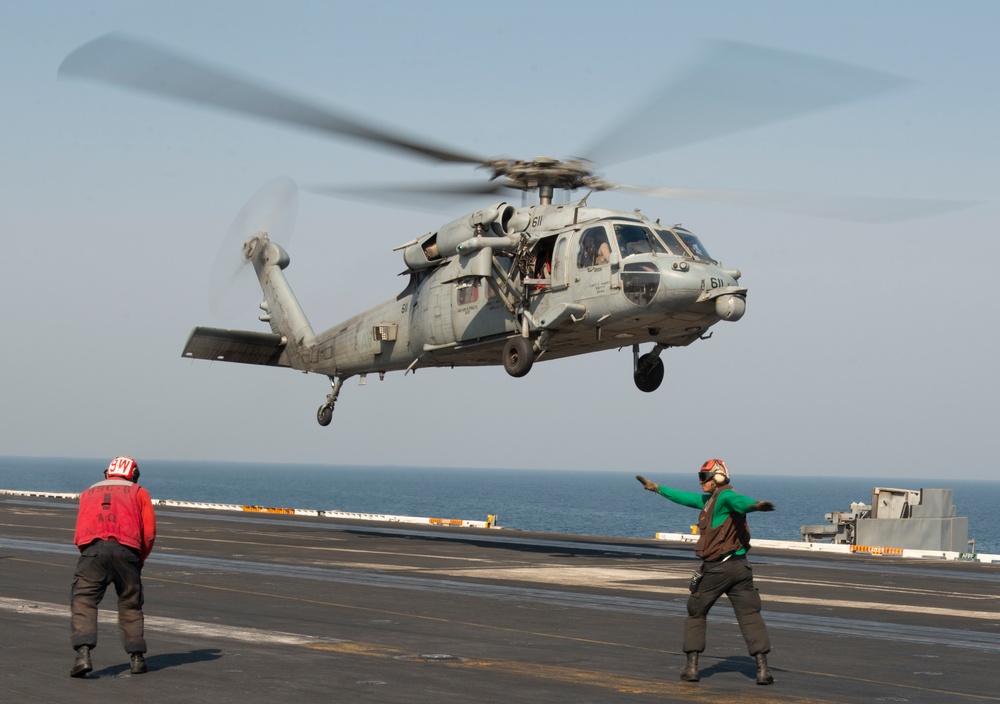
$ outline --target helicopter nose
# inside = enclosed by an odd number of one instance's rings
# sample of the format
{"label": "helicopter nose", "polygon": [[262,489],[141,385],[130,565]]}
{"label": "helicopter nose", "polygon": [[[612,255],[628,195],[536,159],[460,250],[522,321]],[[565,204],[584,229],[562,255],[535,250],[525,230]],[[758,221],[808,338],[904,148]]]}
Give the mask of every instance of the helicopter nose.
{"label": "helicopter nose", "polygon": [[726,321],[733,322],[740,320],[744,315],[746,308],[746,300],[745,295],[733,294],[725,294],[715,299],[716,314],[722,319]]}
{"label": "helicopter nose", "polygon": [[738,285],[738,271],[726,270],[699,262],[690,262],[682,260],[668,263],[661,261],[659,270],[662,278],[660,286],[661,297],[675,307],[696,310],[704,314],[712,312],[721,320],[732,322],[740,320],[746,312],[746,297],[747,289]]}
{"label": "helicopter nose", "polygon": [[[722,321],[735,322],[741,319],[745,313],[747,288],[738,285],[740,274],[739,270],[727,270],[708,265],[703,271],[699,271],[695,274],[700,279],[701,293],[698,299],[698,303],[710,303],[714,305],[715,313]],[[692,267],[692,273],[695,273],[695,267]]]}

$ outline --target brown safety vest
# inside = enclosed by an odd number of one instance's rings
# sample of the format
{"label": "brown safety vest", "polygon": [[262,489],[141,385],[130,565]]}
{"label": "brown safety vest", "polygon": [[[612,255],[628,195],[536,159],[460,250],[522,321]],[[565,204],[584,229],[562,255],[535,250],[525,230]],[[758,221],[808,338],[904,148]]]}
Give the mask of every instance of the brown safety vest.
{"label": "brown safety vest", "polygon": [[708,562],[716,561],[743,548],[750,548],[750,534],[745,515],[734,513],[717,528],[712,528],[712,518],[717,497],[724,491],[733,491],[731,486],[726,485],[717,490],[708,500],[699,515],[698,524],[699,538],[696,548],[696,555]]}

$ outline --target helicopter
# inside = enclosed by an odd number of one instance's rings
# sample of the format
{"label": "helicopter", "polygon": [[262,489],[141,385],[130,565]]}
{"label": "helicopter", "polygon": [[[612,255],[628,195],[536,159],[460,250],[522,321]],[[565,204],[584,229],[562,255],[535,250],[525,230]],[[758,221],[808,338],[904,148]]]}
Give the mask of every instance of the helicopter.
{"label": "helicopter", "polygon": [[[586,149],[587,158],[487,158],[376,127],[230,72],[133,38],[110,33],[78,48],[64,59],[58,75],[96,80],[120,87],[367,142],[442,163],[470,165],[488,171],[487,182],[397,189],[416,195],[509,196],[518,192],[532,195],[537,203],[514,205],[509,197],[459,217],[400,246],[407,283],[397,295],[324,331],[316,332],[284,276],[291,257],[270,231],[248,224],[240,237],[240,260],[254,269],[262,294],[260,319],[270,330],[251,331],[195,326],[181,352],[184,358],[289,368],[328,377],[331,389],[315,415],[320,426],[329,425],[345,379],[424,368],[501,365],[514,378],[527,376],[535,362],[630,346],[633,380],[639,392],[654,392],[664,379],[663,351],[710,338],[715,324],[739,321],[745,314],[748,289],[740,284],[741,272],[712,257],[699,237],[684,227],[650,219],[639,211],[625,212],[589,205],[593,193],[623,189],[666,198],[691,198],[866,222],[881,222],[954,210],[955,202],[865,197],[837,197],[625,185],[605,180],[595,168],[873,96],[903,87],[906,81],[892,75],[823,58],[734,42],[714,42],[706,57]],[[317,192],[350,195],[352,189],[329,188]]]}

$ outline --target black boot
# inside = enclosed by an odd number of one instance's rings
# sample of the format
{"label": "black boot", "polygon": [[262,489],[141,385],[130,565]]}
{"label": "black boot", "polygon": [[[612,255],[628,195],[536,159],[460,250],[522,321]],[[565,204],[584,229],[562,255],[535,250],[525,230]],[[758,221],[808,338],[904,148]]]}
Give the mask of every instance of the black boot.
{"label": "black boot", "polygon": [[700,680],[698,672],[698,652],[687,652],[687,661],[686,665],[680,674],[680,679],[685,681],[696,682]]}
{"label": "black boot", "polygon": [[84,677],[93,670],[89,646],[84,645],[77,648],[75,661],[70,673],[72,677]]}
{"label": "black boot", "polygon": [[131,665],[130,674],[143,674],[147,672],[147,665],[143,653],[136,652],[131,654],[130,661]]}
{"label": "black boot", "polygon": [[757,671],[756,684],[761,685],[769,685],[773,683],[774,679],[769,669],[765,653],[755,655],[757,667]]}

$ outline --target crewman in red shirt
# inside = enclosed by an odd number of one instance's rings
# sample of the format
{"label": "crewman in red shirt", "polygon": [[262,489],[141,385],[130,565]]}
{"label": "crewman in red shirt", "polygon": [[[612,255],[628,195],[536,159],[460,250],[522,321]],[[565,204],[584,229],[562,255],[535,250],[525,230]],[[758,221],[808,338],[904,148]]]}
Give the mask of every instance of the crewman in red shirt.
{"label": "crewman in red shirt", "polygon": [[74,541],[81,553],[76,569],[72,586],[71,618],[72,644],[77,654],[71,672],[71,677],[84,677],[93,670],[90,651],[97,645],[98,607],[108,586],[113,583],[118,597],[119,622],[124,649],[130,654],[131,674],[144,674],[147,670],[144,654],[147,649],[144,637],[143,593],[141,579],[142,566],[152,550],[156,535],[156,520],[149,493],[138,485],[139,469],[135,459],[120,455],[112,460],[105,472],[105,479],[93,485],[81,494]]}

